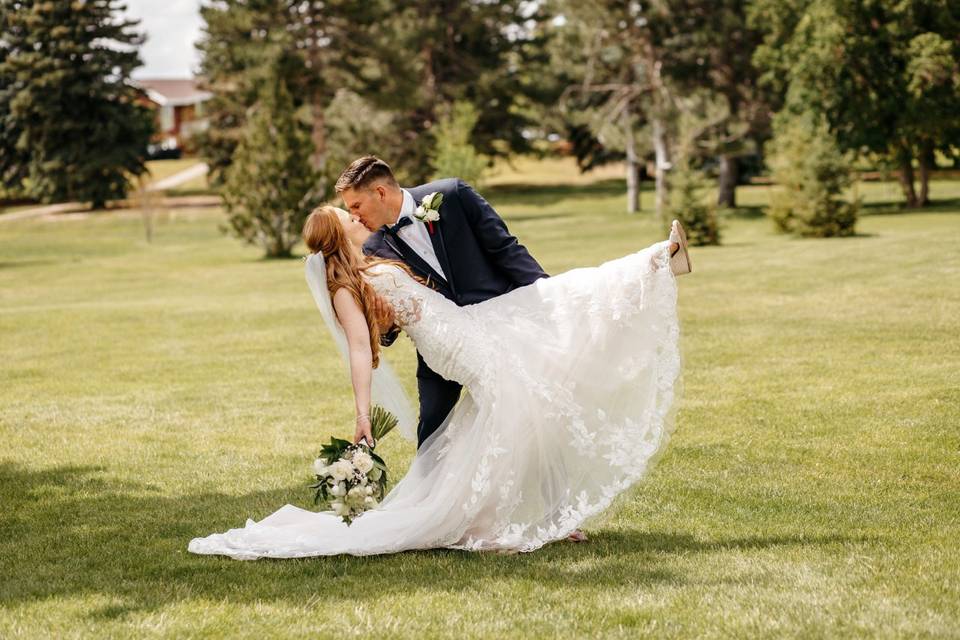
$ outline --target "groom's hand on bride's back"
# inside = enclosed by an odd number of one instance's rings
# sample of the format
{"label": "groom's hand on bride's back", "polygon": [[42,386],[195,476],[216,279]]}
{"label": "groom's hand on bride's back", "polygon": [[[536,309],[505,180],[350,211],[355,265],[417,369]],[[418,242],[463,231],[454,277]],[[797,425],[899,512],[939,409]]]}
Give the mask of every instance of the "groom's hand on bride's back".
{"label": "groom's hand on bride's back", "polygon": [[378,325],[381,329],[381,346],[390,346],[395,340],[399,333],[399,329],[396,325],[395,313],[392,306],[382,296],[378,295],[373,300],[372,306]]}
{"label": "groom's hand on bride's back", "polygon": [[373,300],[373,310],[378,322],[381,327],[392,327],[395,323],[395,314],[391,305],[381,295],[376,295]]}

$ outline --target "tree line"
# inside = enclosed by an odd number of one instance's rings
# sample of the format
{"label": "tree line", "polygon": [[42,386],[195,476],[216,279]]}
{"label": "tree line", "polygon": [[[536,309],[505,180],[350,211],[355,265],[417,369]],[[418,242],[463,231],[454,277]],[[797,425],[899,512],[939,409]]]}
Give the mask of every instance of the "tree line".
{"label": "tree line", "polygon": [[[737,186],[749,175],[769,169],[782,194],[770,212],[782,230],[808,235],[852,234],[857,205],[842,198],[854,161],[897,173],[906,207],[930,204],[930,176],[938,161],[957,163],[960,132],[960,4],[950,0],[541,0],[216,0],[203,3],[200,77],[215,96],[208,106],[211,126],[199,142],[215,183],[223,187],[232,230],[253,243],[274,242],[268,253],[288,254],[301,219],[313,204],[328,197],[337,172],[355,156],[375,152],[388,159],[405,182],[421,181],[448,170],[481,172],[484,163],[498,157],[551,150],[558,139],[584,171],[612,161],[626,163],[627,210],[638,210],[640,180],[653,179],[657,213],[686,218],[696,242],[719,242],[715,207],[736,207]],[[98,202],[123,190],[122,176],[143,172],[144,119],[127,76],[138,65],[136,25],[119,20],[117,0],[77,2],[2,0],[0,51],[0,166],[6,190],[25,189],[40,200],[84,196]],[[716,201],[703,201],[707,180],[715,180]],[[108,40],[128,47],[103,47]]]}

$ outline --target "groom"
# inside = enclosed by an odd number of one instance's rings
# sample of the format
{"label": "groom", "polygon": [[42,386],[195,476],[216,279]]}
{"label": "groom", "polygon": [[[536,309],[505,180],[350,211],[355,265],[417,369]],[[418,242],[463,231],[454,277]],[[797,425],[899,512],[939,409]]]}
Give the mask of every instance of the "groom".
{"label": "groom", "polygon": [[[335,187],[347,207],[373,233],[363,246],[364,254],[402,261],[449,299],[460,306],[481,302],[547,276],[539,264],[508,230],[504,222],[492,207],[466,183],[456,178],[444,179],[408,189],[400,187],[387,163],[374,156],[365,156],[354,161],[339,177]],[[419,353],[417,375],[420,407],[418,430],[418,447],[439,427],[459,398],[461,387],[458,383],[446,380],[429,368]],[[424,198],[435,191],[443,195],[436,219],[425,223],[415,215]],[[380,340],[384,346],[390,346],[400,331],[395,327]]]}

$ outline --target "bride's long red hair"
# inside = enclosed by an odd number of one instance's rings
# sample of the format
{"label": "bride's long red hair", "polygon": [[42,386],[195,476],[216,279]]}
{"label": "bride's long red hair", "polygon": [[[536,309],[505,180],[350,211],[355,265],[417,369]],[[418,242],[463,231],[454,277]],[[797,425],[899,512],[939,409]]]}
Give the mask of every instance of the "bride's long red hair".
{"label": "bride's long red hair", "polygon": [[413,277],[406,265],[395,261],[359,255],[347,238],[339,218],[336,208],[330,205],[324,205],[317,208],[308,216],[303,228],[302,237],[311,254],[319,252],[323,255],[326,266],[326,281],[331,298],[341,288],[346,289],[362,309],[369,332],[373,368],[378,367],[381,333],[390,327],[381,327],[372,305],[376,292],[361,274],[374,265],[385,263],[397,265]]}

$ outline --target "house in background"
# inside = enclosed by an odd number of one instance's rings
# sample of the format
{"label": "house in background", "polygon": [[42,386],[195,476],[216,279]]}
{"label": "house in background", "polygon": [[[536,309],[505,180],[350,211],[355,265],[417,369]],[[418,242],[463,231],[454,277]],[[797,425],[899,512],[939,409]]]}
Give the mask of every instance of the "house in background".
{"label": "house in background", "polygon": [[133,82],[145,91],[150,105],[154,108],[157,114],[157,133],[154,139],[154,148],[166,151],[176,149],[186,152],[194,151],[190,141],[191,137],[208,126],[208,121],[204,114],[203,104],[214,96],[211,92],[200,90],[196,79],[157,79],[141,78]]}

